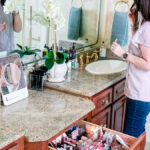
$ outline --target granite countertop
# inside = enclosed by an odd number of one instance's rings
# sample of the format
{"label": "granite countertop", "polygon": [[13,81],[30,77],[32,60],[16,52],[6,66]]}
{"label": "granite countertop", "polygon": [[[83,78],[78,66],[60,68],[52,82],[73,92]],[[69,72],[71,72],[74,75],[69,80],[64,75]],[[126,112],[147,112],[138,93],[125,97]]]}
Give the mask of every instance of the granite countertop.
{"label": "granite countertop", "polygon": [[116,83],[122,79],[125,78],[125,72],[119,73],[121,74],[107,75],[94,75],[90,74],[84,70],[72,70],[72,72],[66,76],[66,81],[65,81],[61,83],[54,83],[46,82],[46,87],[50,87],[51,88],[68,92],[84,96],[89,97],[93,96],[94,95],[108,87]]}
{"label": "granite countertop", "polygon": [[0,149],[4,147],[17,139],[22,136],[25,136],[25,141],[28,142],[34,142],[45,141],[49,139],[67,127],[87,114],[95,108],[94,104],[89,100],[69,95],[59,92],[51,90],[46,89],[46,90],[42,92],[34,91],[29,91],[29,98],[26,99],[12,105],[6,107],[2,106],[0,106]]}

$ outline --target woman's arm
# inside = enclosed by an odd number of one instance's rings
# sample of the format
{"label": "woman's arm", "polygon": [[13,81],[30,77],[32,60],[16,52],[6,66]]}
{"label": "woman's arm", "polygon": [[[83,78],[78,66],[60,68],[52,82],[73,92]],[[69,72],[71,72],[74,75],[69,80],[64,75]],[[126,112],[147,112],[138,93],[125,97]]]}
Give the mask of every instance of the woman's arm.
{"label": "woman's arm", "polygon": [[[140,45],[139,47],[142,53],[143,58],[141,58],[131,54],[129,54],[127,58],[127,62],[131,63],[137,67],[138,68],[143,70],[150,71],[150,47],[145,47],[147,46]],[[123,58],[123,54],[125,53],[125,49],[124,51],[118,43],[117,44],[117,39],[116,42],[115,40],[111,47],[112,52],[118,56],[122,58]]]}
{"label": "woman's arm", "polygon": [[127,56],[127,61],[133,64],[138,68],[149,71],[150,69],[150,47],[146,47],[142,45],[140,45],[140,49],[142,53],[143,58],[138,57],[131,54],[129,54],[128,58]]}
{"label": "woman's arm", "polygon": [[13,27],[15,32],[20,32],[22,28],[22,23],[19,13],[13,13]]}
{"label": "woman's arm", "polygon": [[6,26],[6,24],[4,23],[2,24],[0,24],[0,32],[4,30],[5,30]]}

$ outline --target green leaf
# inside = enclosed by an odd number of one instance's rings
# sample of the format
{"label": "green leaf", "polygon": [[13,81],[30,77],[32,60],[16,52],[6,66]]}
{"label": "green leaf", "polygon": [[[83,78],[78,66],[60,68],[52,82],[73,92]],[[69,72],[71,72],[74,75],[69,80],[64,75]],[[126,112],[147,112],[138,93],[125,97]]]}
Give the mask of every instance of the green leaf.
{"label": "green leaf", "polygon": [[20,44],[16,44],[18,47],[19,48],[22,50],[23,50],[23,48]]}
{"label": "green leaf", "polygon": [[33,53],[40,52],[42,51],[39,49],[33,49],[32,51]]}
{"label": "green leaf", "polygon": [[16,53],[20,55],[20,57],[21,59],[24,55],[23,51],[19,50],[14,50],[10,53]]}
{"label": "green leaf", "polygon": [[49,71],[53,66],[54,64],[54,59],[49,59],[51,58],[45,60],[45,65]]}
{"label": "green leaf", "polygon": [[57,57],[56,63],[59,64],[63,64],[65,61],[66,57],[65,53],[58,52],[56,53]]}
{"label": "green leaf", "polygon": [[48,57],[52,59],[54,59],[54,55],[53,51],[51,51],[48,53]]}
{"label": "green leaf", "polygon": [[25,46],[24,49],[24,53],[27,55],[31,55],[32,53],[32,52],[28,46]]}

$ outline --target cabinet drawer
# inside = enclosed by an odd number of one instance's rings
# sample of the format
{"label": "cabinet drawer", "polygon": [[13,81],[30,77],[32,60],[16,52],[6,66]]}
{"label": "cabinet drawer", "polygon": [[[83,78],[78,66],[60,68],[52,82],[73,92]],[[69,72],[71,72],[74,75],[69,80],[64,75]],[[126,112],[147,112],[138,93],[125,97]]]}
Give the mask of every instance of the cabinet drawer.
{"label": "cabinet drawer", "polygon": [[112,88],[110,88],[106,90],[101,93],[96,95],[96,96],[93,97],[93,101],[95,105],[96,108],[92,111],[92,116],[94,116],[100,112],[102,110],[112,103]]}
{"label": "cabinet drawer", "polygon": [[91,119],[91,122],[95,124],[100,125],[105,127],[110,128],[110,122],[111,118],[110,120],[111,112],[111,107],[110,107],[106,109],[95,116]]}
{"label": "cabinet drawer", "polygon": [[[129,149],[127,150],[139,150],[137,149],[142,150],[144,149],[145,141],[146,137],[144,132],[139,138],[137,138],[133,137],[119,132],[103,127],[103,131],[106,132],[113,133],[111,134],[118,135],[123,138],[123,139],[127,144],[129,147]],[[82,121],[80,122],[79,122],[78,126],[80,127],[84,127],[85,125],[89,125],[97,127],[99,127],[99,126],[92,123],[87,122],[83,121]],[[49,147],[48,150],[56,150],[55,148]]]}
{"label": "cabinet drawer", "polygon": [[114,87],[114,92],[113,101],[115,101],[122,97],[124,94],[124,92],[125,80],[122,81],[116,85]]}
{"label": "cabinet drawer", "polygon": [[24,150],[24,137],[22,137],[17,140],[13,142],[7,146],[1,149],[2,150]]}

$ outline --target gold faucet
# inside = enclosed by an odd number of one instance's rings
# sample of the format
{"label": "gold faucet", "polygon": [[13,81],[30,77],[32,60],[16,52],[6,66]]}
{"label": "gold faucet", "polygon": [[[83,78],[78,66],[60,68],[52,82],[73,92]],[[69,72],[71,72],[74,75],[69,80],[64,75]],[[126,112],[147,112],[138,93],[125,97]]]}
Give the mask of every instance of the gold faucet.
{"label": "gold faucet", "polygon": [[[91,56],[91,60],[92,58],[94,61],[97,61],[99,57],[98,56],[97,52],[93,52]],[[93,58],[94,58],[95,59],[93,59]]]}
{"label": "gold faucet", "polygon": [[80,67],[83,67],[84,65],[83,58],[83,54],[79,56],[79,63]]}
{"label": "gold faucet", "polygon": [[91,55],[90,57],[89,54],[90,53],[86,53],[86,64],[89,64],[90,62]]}
{"label": "gold faucet", "polygon": [[98,59],[98,55],[96,51],[94,51],[90,57],[88,52],[86,55],[86,64],[88,64],[92,61],[97,61]]}

